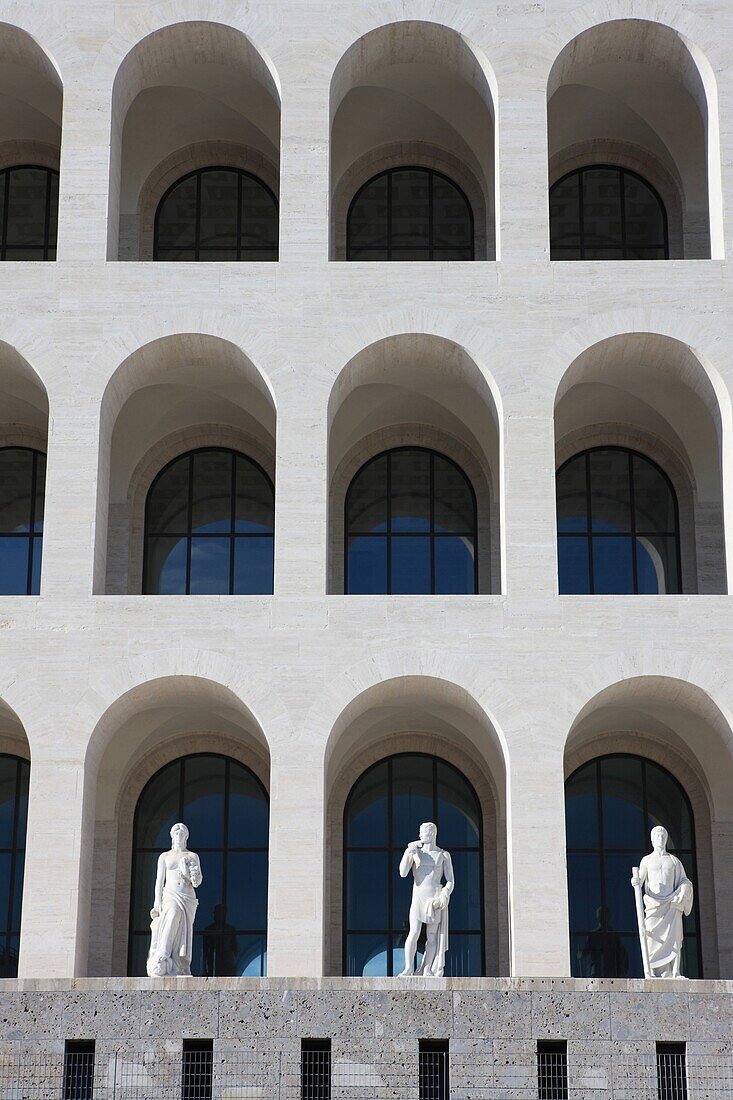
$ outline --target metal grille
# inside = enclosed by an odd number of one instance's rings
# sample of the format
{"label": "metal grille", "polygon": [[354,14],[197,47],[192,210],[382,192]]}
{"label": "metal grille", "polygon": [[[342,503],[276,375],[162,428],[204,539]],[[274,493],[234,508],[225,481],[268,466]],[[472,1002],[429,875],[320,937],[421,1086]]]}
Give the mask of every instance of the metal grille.
{"label": "metal grille", "polygon": [[181,1081],[181,1100],[211,1100],[212,1096],[213,1068],[213,1041],[184,1041],[183,1046]]}
{"label": "metal grille", "polygon": [[301,1046],[301,1079],[300,1094],[301,1100],[331,1100],[331,1040],[303,1040]]}
{"label": "metal grille", "polygon": [[448,1100],[449,1094],[449,1050],[447,1041],[421,1041],[419,1048],[419,1100]]}
{"label": "metal grille", "polygon": [[568,1081],[567,1044],[563,1042],[540,1041],[537,1045],[537,1083],[539,1100],[568,1100]]}
{"label": "metal grille", "polygon": [[95,1045],[93,1041],[66,1042],[65,1048],[63,1072],[63,1100],[92,1100],[94,1088]]}
{"label": "metal grille", "polygon": [[657,1044],[657,1083],[659,1100],[687,1100],[687,1078],[685,1048],[685,1044]]}

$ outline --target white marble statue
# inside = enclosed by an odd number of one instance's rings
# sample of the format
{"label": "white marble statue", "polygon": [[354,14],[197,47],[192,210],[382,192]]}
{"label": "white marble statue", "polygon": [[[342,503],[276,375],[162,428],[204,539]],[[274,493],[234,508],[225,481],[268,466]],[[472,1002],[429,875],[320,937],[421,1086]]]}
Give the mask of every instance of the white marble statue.
{"label": "white marble statue", "polygon": [[691,913],[693,902],[693,886],[687,877],[681,861],[666,850],[669,832],[662,826],[656,826],[651,832],[652,852],[642,858],[640,866],[632,868],[631,883],[635,890],[640,939],[645,978],[679,978],[683,937],[683,917]]}
{"label": "white marble statue", "polygon": [[[448,852],[437,847],[437,826],[428,821],[420,826],[419,835],[420,839],[409,843],[400,861],[399,870],[400,876],[405,879],[412,870],[414,880],[412,898],[409,914],[409,933],[404,947],[405,967],[399,976],[412,976],[418,939],[424,923],[427,928],[427,942],[424,958],[416,973],[443,977],[448,945],[448,905],[455,883],[451,858]],[[445,884],[440,883],[445,877]]]}
{"label": "white marble statue", "polygon": [[149,977],[190,976],[193,939],[193,928],[198,903],[195,890],[201,883],[203,878],[198,855],[186,849],[190,830],[182,823],[175,823],[170,830],[172,849],[161,854],[158,860],[155,888],[154,906],[151,912],[151,943],[147,961],[147,973]]}

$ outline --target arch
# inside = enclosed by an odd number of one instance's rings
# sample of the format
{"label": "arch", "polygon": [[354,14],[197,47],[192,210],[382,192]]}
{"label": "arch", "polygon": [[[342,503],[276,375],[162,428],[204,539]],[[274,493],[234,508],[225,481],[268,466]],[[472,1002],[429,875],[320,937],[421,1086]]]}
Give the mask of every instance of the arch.
{"label": "arch", "polygon": [[587,447],[629,445],[657,463],[680,491],[681,569],[685,592],[725,592],[727,588],[724,516],[724,456],[728,431],[728,395],[723,391],[724,407],[719,402],[720,384],[716,384],[716,373],[707,369],[689,343],[658,332],[630,331],[612,335],[586,346],[561,376],[555,396],[555,433],[558,464]]}
{"label": "arch", "polygon": [[221,446],[240,451],[261,465],[272,481],[274,474],[275,450],[275,406],[270,385],[261,369],[235,344],[220,337],[201,333],[176,333],[156,339],[131,353],[110,378],[101,400],[99,468],[95,557],[95,592],[140,592],[142,575],[142,544],[145,498],[155,476],[168,461],[198,447]]}
{"label": "arch", "polygon": [[46,167],[58,169],[61,140],[63,89],[61,74],[55,62],[50,55],[30,33],[20,27],[4,22],[0,22],[0,138],[0,166],[4,168],[16,165],[41,163]]}
{"label": "arch", "polygon": [[85,773],[89,811],[94,821],[94,845],[91,875],[91,911],[88,973],[101,976],[127,973],[133,821],[137,800],[146,783],[163,767],[182,756],[198,753],[214,753],[231,757],[250,770],[265,787],[269,787],[269,748],[263,729],[238,692],[223,683],[197,675],[184,675],[177,673],[145,680],[128,689],[103,710],[95,725],[86,750]]}
{"label": "arch", "polygon": [[358,352],[339,373],[332,386],[328,407],[329,443],[329,592],[343,592],[343,509],[346,492],[355,474],[368,459],[395,446],[425,447],[440,452],[462,469],[476,491],[478,511],[479,592],[500,592],[502,583],[501,524],[500,405],[494,381],[460,344],[428,333],[405,333],[384,338]]}
{"label": "arch", "polygon": [[[644,163],[660,163],[669,178],[679,180],[678,200],[682,214],[681,237],[672,241],[672,257],[723,257],[717,93],[713,69],[699,48],[656,11],[653,18],[608,18],[596,21],[590,7],[586,24],[559,52],[550,71],[547,88],[550,166],[562,160],[565,151],[585,142],[591,154],[590,164],[604,157],[604,146],[618,149],[621,142],[630,154],[629,169]],[[674,127],[669,126],[669,118],[675,117]]]}
{"label": "arch", "polygon": [[157,202],[163,192],[154,193],[152,178],[160,175],[160,165],[174,156],[184,171],[198,168],[198,145],[215,142],[233,143],[243,150],[242,157],[263,158],[278,171],[280,135],[280,84],[272,64],[245,33],[232,26],[209,20],[182,20],[154,30],[132,46],[120,65],[113,84],[110,174],[110,214],[108,258],[132,259],[148,258],[149,207],[140,208],[144,190]]}
{"label": "arch", "polygon": [[17,978],[18,960],[21,945],[21,925],[30,769],[30,749],[26,732],[17,714],[4,699],[0,699],[0,862],[3,878],[2,901],[0,905],[0,974],[5,978]]}
{"label": "arch", "polygon": [[399,144],[405,165],[414,151],[422,154],[423,167],[440,169],[446,156],[463,165],[465,172],[478,182],[482,201],[476,205],[476,258],[495,258],[494,227],[498,223],[496,193],[498,175],[495,162],[496,80],[487,59],[463,34],[438,22],[402,20],[372,28],[347,49],[333,71],[330,88],[331,150],[331,259],[345,259],[345,230],[347,209],[367,163],[371,166],[371,175],[395,165],[393,158]]}
{"label": "arch", "polygon": [[509,965],[506,865],[506,783],[504,754],[499,733],[488,714],[468,692],[455,683],[429,675],[404,675],[376,682],[351,698],[332,725],[325,752],[326,835],[329,839],[326,863],[326,973],[343,974],[343,896],[342,891],[344,810],[350,790],[364,771],[384,758],[399,753],[425,753],[441,759],[463,774],[476,792],[483,813],[484,889],[483,918],[485,925],[485,973],[506,973]]}

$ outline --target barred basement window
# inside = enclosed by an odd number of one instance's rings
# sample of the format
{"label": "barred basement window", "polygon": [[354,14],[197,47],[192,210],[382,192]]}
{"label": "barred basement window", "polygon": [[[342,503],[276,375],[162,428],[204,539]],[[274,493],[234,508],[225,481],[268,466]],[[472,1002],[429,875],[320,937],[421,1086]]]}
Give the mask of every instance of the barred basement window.
{"label": "barred basement window", "polygon": [[419,1100],[448,1100],[449,1094],[449,1042],[445,1040],[419,1040]]}
{"label": "barred basement window", "polygon": [[537,1059],[538,1093],[539,1100],[568,1100],[567,1049],[567,1041],[537,1041]]}
{"label": "barred basement window", "polygon": [[211,1100],[212,1094],[213,1066],[213,1040],[183,1040],[181,1087],[181,1100]]}
{"label": "barred basement window", "polygon": [[673,1043],[657,1042],[656,1047],[657,1073],[657,1090],[658,1100],[687,1100],[686,1057],[685,1043]]}
{"label": "barred basement window", "polygon": [[301,1100],[331,1100],[331,1039],[302,1039],[301,1044],[301,1083],[300,1094]]}
{"label": "barred basement window", "polygon": [[92,1100],[94,1088],[95,1040],[70,1040],[65,1043],[64,1066],[63,1100]]}

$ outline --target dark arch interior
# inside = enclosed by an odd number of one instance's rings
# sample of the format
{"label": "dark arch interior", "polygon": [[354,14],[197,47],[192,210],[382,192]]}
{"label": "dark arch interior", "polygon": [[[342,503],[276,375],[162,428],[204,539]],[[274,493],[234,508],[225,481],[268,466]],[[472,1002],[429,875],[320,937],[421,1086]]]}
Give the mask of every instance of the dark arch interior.
{"label": "dark arch interior", "polygon": [[179,758],[162,768],[150,779],[140,796],[135,810],[128,968],[130,976],[143,976],[150,942],[150,919],[158,855],[170,848],[170,827],[180,820],[190,829],[189,846],[200,855],[204,882],[196,891],[199,902],[194,933],[193,972],[204,976],[265,976],[266,970],[267,901],[269,801],[265,788],[252,771],[234,759],[218,754],[202,753]]}
{"label": "dark arch interior", "polygon": [[[630,884],[631,870],[651,848],[649,834],[656,825],[663,825],[669,833],[668,848],[681,860],[693,884],[697,882],[694,820],[688,796],[674,776],[656,763],[635,755],[610,754],[593,760],[577,769],[566,781],[566,827],[572,975],[582,977],[644,977],[633,890]],[[702,969],[697,906],[684,921],[682,972],[689,978],[702,977]]]}
{"label": "dark arch interior", "polygon": [[[390,976],[401,972],[413,878],[399,879],[398,864],[408,841],[417,839],[420,823],[433,820],[438,828],[438,845],[451,852],[457,884],[450,900],[450,945],[446,960],[446,976],[484,975],[483,828],[481,808],[473,787],[455,767],[432,755],[414,753],[392,755],[369,768],[355,783],[347,799],[344,814],[344,881],[343,946],[344,974],[352,976]],[[422,940],[417,950],[422,955]]]}
{"label": "dark arch interior", "polygon": [[0,978],[17,978],[27,819],[30,764],[25,760],[10,754],[0,754]]}
{"label": "dark arch interior", "polygon": [[18,165],[0,171],[0,260],[56,260],[59,181],[59,172],[53,169],[35,165]]}

